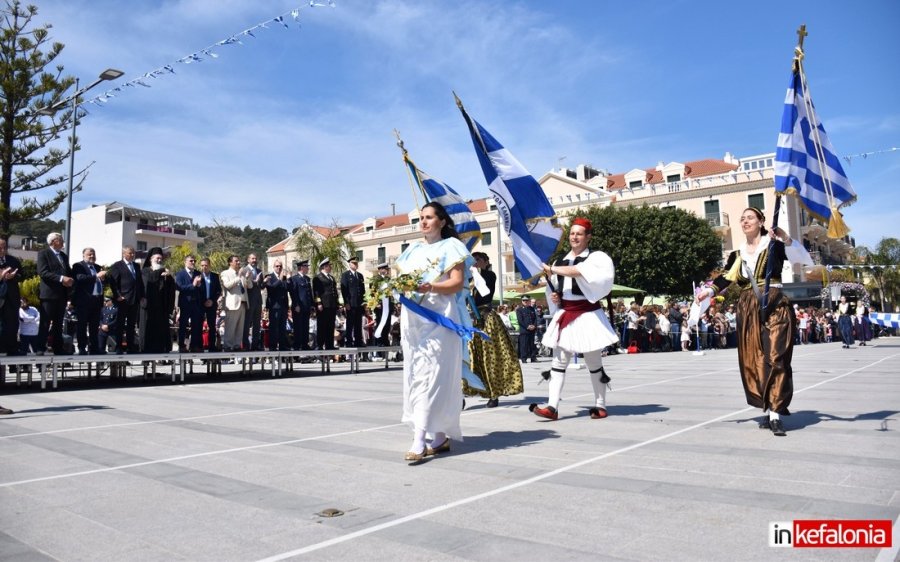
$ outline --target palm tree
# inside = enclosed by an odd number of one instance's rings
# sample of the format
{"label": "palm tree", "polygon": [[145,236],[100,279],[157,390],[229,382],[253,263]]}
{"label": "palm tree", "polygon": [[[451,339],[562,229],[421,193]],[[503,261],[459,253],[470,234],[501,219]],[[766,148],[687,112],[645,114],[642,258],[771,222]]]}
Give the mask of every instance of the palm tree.
{"label": "palm tree", "polygon": [[294,234],[294,251],[310,260],[311,270],[318,271],[319,264],[328,257],[332,265],[334,277],[339,277],[347,268],[347,258],[356,254],[357,246],[347,235],[347,229],[342,227],[335,222],[329,227],[315,227],[306,222],[297,229]]}

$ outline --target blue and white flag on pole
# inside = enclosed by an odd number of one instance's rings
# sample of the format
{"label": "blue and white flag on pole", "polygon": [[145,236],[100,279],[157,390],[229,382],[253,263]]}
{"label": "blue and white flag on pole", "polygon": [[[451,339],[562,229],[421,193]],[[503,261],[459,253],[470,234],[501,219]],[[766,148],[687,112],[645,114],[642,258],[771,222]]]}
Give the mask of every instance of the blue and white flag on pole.
{"label": "blue and white flag on pole", "polygon": [[482,235],[480,226],[468,205],[462,197],[448,185],[429,176],[415,165],[405,153],[404,160],[409,168],[412,176],[427,199],[441,204],[454,222],[456,230],[461,240],[470,252],[480,240]]}
{"label": "blue and white flag on pole", "polygon": [[479,124],[467,114],[460,100],[456,98],[457,104],[468,126],[477,155],[490,191],[496,203],[505,230],[512,242],[515,263],[523,278],[533,283],[542,273],[541,264],[547,262],[559,245],[563,230],[557,225],[555,212],[537,181],[514,156]]}
{"label": "blue and white flag on pole", "polygon": [[829,236],[836,238],[844,237],[849,231],[837,209],[855,202],[856,196],[822,124],[818,119],[811,99],[801,62],[797,61],[786,96],[780,133],[778,138],[775,162],[775,189],[777,193],[790,193],[796,195],[802,206],[812,215],[826,223],[829,228]]}

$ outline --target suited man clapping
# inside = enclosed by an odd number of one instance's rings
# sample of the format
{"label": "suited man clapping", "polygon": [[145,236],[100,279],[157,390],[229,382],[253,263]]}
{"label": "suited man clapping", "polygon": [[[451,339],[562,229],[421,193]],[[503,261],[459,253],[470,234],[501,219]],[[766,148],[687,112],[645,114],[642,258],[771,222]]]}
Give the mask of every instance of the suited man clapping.
{"label": "suited man clapping", "polygon": [[114,337],[116,345],[115,351],[118,355],[124,352],[123,343],[130,354],[139,352],[136,340],[136,327],[138,322],[141,305],[145,303],[143,279],[137,266],[134,262],[135,254],[134,248],[126,245],[122,250],[122,260],[115,262],[109,269],[107,276],[108,283],[112,292],[117,318]]}
{"label": "suited man clapping", "polygon": [[64,242],[61,233],[49,233],[47,243],[49,247],[39,252],[37,258],[37,270],[40,278],[39,293],[41,304],[41,312],[37,345],[40,352],[46,351],[48,336],[52,339],[52,350],[54,354],[63,354],[62,324],[67,305],[68,294],[74,283],[69,264],[68,256],[62,250]]}
{"label": "suited man clapping", "polygon": [[178,299],[179,316],[178,341],[179,351],[186,352],[185,342],[188,337],[187,331],[190,325],[189,348],[191,352],[202,352],[202,333],[203,311],[201,305],[204,300],[202,275],[195,267],[195,257],[189,254],[184,261],[185,267],[176,273],[175,280],[179,294]]}
{"label": "suited man clapping", "polygon": [[77,320],[76,325],[76,334],[78,353],[82,355],[104,353],[99,347],[99,328],[103,303],[103,285],[107,272],[100,269],[96,264],[96,254],[93,248],[88,247],[83,250],[83,260],[72,265],[72,272],[75,280],[72,297]]}

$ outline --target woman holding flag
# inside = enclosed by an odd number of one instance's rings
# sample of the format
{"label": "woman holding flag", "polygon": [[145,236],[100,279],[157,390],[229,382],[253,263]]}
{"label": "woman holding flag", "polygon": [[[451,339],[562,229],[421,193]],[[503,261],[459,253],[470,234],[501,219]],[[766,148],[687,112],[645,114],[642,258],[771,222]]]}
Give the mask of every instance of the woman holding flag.
{"label": "woman holding flag", "polygon": [[[698,292],[696,298],[697,303],[714,296],[736,281],[741,289],[736,314],[739,367],[747,403],[769,413],[766,419],[758,425],[762,429],[770,429],[777,437],[786,435],[780,416],[790,414],[788,409],[793,395],[793,387],[791,361],[794,343],[794,330],[795,318],[789,300],[782,291],[780,275],[785,261],[790,261],[785,248],[791,246],[793,240],[781,229],[775,226],[771,237],[763,224],[766,216],[759,209],[751,207],[744,210],[740,219],[740,224],[747,241],[731,253],[725,267],[727,273],[714,279],[708,287]],[[767,260],[772,272],[765,309],[761,304],[764,300],[765,275]]]}
{"label": "woman holding flag", "polygon": [[468,322],[468,313],[465,307],[466,282],[467,272],[473,261],[468,249],[459,239],[452,219],[441,204],[431,201],[421,209],[420,224],[425,240],[413,244],[402,253],[395,264],[401,275],[422,274],[422,280],[409,300],[401,296],[403,304],[400,320],[403,357],[403,422],[413,428],[413,441],[405,457],[407,461],[418,462],[431,455],[450,451],[450,439],[461,440],[460,415],[463,398],[461,383],[463,358],[461,334]]}

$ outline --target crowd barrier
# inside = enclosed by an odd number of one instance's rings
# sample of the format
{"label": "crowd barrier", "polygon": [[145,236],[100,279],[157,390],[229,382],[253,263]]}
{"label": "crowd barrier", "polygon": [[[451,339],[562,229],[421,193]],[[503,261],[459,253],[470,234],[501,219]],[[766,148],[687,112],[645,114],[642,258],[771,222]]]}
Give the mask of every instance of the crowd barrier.
{"label": "crowd barrier", "polygon": [[353,373],[360,373],[360,356],[378,353],[384,356],[376,362],[383,362],[385,370],[390,367],[390,356],[401,351],[400,346],[378,346],[380,347],[340,348],[335,350],[206,352],[177,352],[148,354],[60,355],[33,355],[0,357],[0,380],[6,381],[7,372],[15,368],[16,386],[20,386],[24,374],[30,386],[34,373],[40,375],[40,387],[42,391],[47,388],[48,380],[54,390],[58,388],[59,378],[70,374],[100,377],[101,373],[108,371],[110,378],[125,377],[129,367],[141,366],[144,378],[156,377],[158,369],[168,369],[172,382],[184,383],[186,372],[192,373],[196,361],[205,367],[207,375],[219,374],[224,363],[231,361],[239,362],[242,373],[253,372],[255,365],[260,365],[263,370],[268,369],[273,377],[282,377],[285,371],[293,371],[294,363],[307,361],[318,362],[322,373],[330,373],[335,356],[347,357],[349,370]]}

